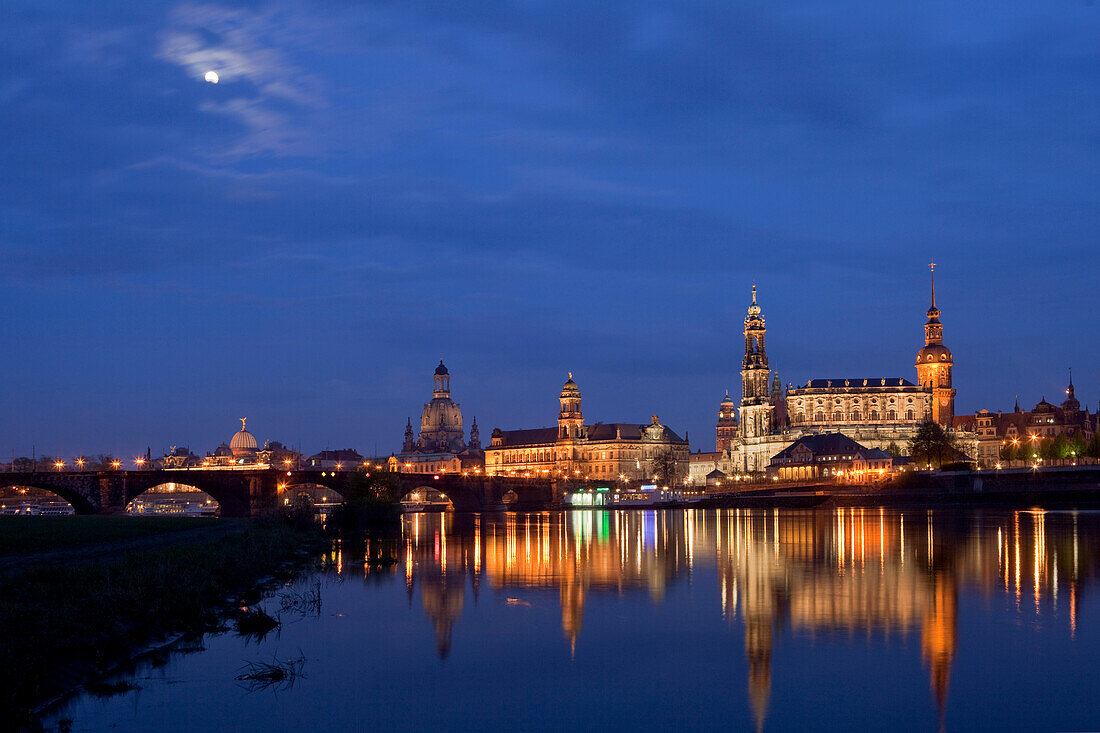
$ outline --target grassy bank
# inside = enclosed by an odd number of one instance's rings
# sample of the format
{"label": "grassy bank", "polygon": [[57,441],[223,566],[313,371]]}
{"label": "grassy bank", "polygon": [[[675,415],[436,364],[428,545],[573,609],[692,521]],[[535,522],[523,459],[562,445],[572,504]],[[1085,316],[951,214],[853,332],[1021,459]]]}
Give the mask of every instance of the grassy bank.
{"label": "grassy bank", "polygon": [[96,543],[135,539],[155,535],[216,525],[220,520],[214,519],[174,517],[81,516],[31,517],[0,517],[0,558],[7,555],[62,550]]}
{"label": "grassy bank", "polygon": [[[277,571],[310,537],[281,521],[240,522],[229,535],[185,542],[186,533],[177,535],[168,547],[125,552],[119,556],[71,566],[63,564],[30,566],[0,577],[0,719],[31,721],[30,710],[80,681],[128,659],[132,651],[171,632],[198,631],[218,622],[227,595],[254,583],[257,578]],[[38,536],[37,549],[54,550],[47,537],[51,531],[78,554],[77,534],[101,547],[105,539],[123,540],[159,531],[174,534],[179,529],[197,527],[195,519],[155,521],[133,519],[100,517],[82,526],[13,525],[13,534]],[[56,518],[59,523],[75,518]]]}

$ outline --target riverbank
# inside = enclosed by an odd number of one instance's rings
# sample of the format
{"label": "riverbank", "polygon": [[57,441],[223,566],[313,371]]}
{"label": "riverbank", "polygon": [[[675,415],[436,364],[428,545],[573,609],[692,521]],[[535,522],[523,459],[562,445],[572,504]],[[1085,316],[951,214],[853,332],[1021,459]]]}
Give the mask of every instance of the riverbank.
{"label": "riverbank", "polygon": [[[229,598],[253,586],[260,577],[276,574],[317,537],[280,520],[248,521],[98,517],[28,517],[0,523],[0,562],[9,568],[0,577],[0,718],[33,729],[36,709],[128,660],[133,653],[173,633],[198,632],[220,624]],[[19,552],[21,537],[35,552]]]}
{"label": "riverbank", "polygon": [[734,492],[707,495],[695,506],[731,508],[794,508],[878,506],[905,507],[997,506],[1007,508],[1025,508],[1030,507],[1100,509],[1100,468],[1087,467],[1058,467],[1040,470],[1026,469],[1011,469],[991,471],[915,472],[898,481],[870,487],[826,483],[769,487],[764,484]]}

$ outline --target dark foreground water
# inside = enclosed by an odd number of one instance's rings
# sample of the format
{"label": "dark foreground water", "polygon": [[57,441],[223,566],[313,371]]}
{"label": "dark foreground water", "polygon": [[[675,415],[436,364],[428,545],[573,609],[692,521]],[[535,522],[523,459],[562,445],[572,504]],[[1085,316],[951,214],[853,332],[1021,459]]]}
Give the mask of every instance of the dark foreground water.
{"label": "dark foreground water", "polygon": [[[206,637],[203,652],[172,656],[159,666],[145,665],[131,678],[141,689],[109,698],[82,695],[46,722],[76,731],[567,730],[702,728],[787,730],[808,729],[1097,730],[1100,726],[1100,600],[1096,584],[1100,545],[1100,514],[1084,512],[841,511],[692,510],[417,516],[406,519],[404,539],[392,545],[399,562],[384,569],[363,564],[363,548],[335,551],[324,569],[263,601],[271,612],[320,583],[320,613],[284,611],[281,631],[257,643],[230,633]],[[234,680],[245,663],[304,658],[296,683],[256,688]]]}

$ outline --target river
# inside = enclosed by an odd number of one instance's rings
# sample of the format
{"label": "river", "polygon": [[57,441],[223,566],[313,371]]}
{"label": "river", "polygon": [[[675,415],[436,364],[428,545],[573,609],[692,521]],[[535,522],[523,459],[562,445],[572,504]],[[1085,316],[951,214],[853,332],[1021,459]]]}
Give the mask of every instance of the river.
{"label": "river", "polygon": [[[81,694],[45,719],[48,728],[77,731],[547,730],[754,729],[1055,730],[1100,728],[1100,596],[1096,592],[1100,539],[1100,513],[856,509],[824,511],[754,510],[581,511],[483,515],[427,514],[405,517],[402,540],[363,548],[334,548],[320,569],[274,591],[260,605],[283,618],[281,628],[259,641],[229,632],[205,636],[201,651],[145,663],[127,677],[138,689],[108,697]],[[296,659],[298,678],[267,686],[237,679],[248,662],[280,663]],[[396,555],[395,565],[364,564],[364,553]],[[319,591],[320,607],[279,610]]]}

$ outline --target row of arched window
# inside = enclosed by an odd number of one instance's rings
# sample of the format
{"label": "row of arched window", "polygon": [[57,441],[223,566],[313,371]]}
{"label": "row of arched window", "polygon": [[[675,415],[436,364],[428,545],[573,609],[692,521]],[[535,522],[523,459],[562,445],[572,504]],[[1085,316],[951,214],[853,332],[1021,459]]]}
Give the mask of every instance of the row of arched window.
{"label": "row of arched window", "polygon": [[[837,410],[828,414],[823,411],[816,411],[813,416],[813,422],[817,423],[832,422],[859,422],[863,420],[863,414],[857,409],[846,415],[843,411]],[[898,411],[890,408],[886,413],[886,421],[898,421]],[[866,418],[873,422],[881,420],[881,413],[877,410],[872,410]],[[904,415],[906,421],[915,421],[915,411],[910,408],[905,410]],[[804,412],[800,411],[796,414],[795,423],[801,423],[807,420]]]}

